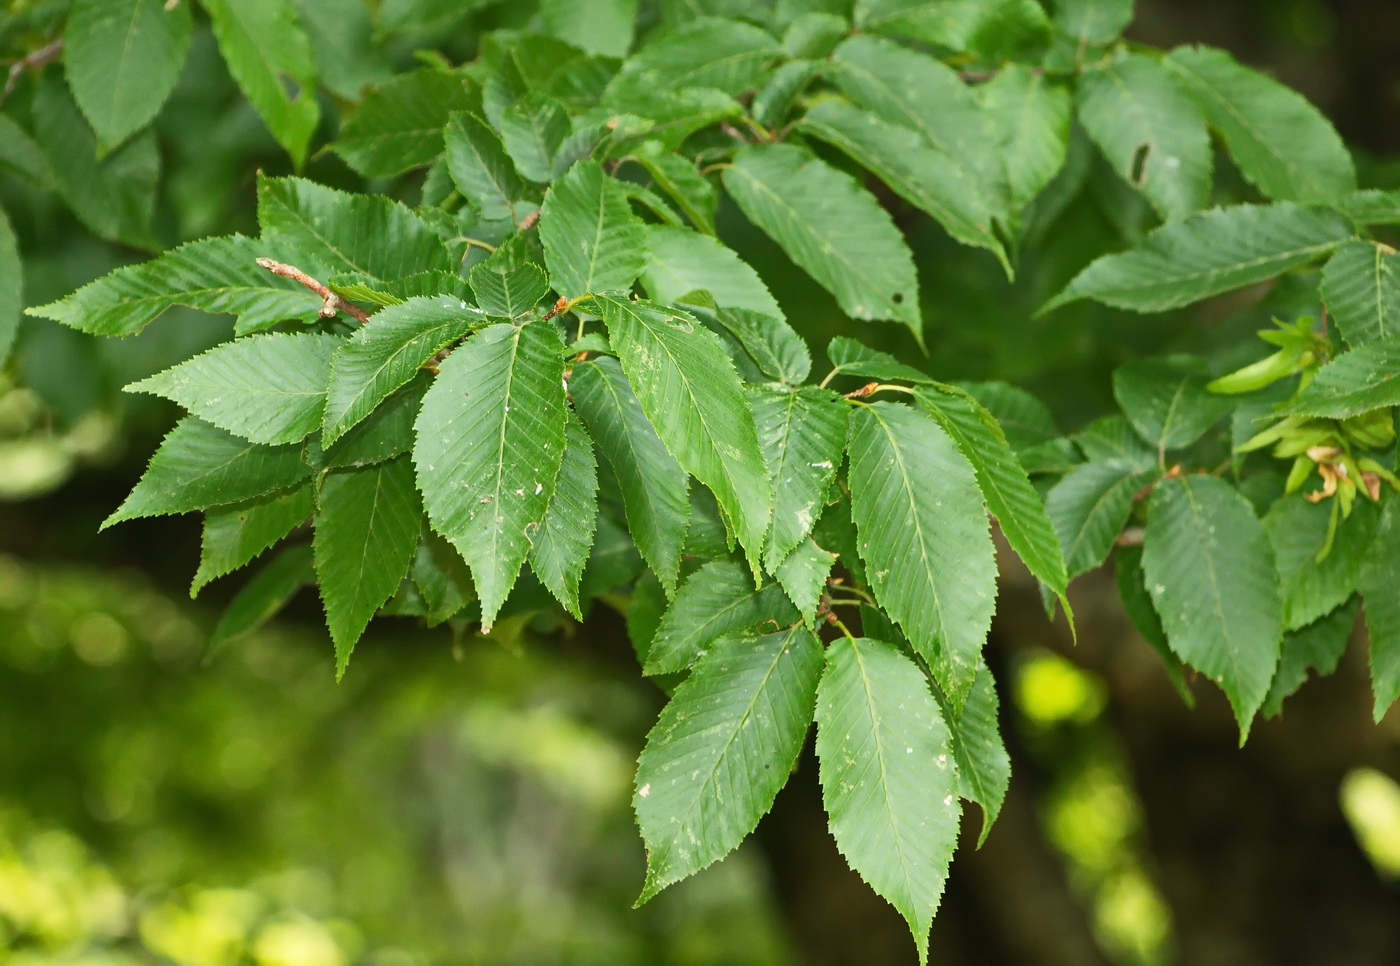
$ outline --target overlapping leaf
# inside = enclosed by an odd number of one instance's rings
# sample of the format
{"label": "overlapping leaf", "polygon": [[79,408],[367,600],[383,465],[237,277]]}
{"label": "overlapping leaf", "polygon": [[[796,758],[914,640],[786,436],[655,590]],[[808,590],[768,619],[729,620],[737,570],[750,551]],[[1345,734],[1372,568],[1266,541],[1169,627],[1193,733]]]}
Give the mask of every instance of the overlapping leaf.
{"label": "overlapping leaf", "polygon": [[563,347],[555,330],[544,322],[517,327],[502,324],[481,329],[445,360],[418,416],[413,457],[424,502],[434,529],[452,542],[470,566],[482,606],[482,625],[490,628],[529,551],[529,537],[544,519],[563,457],[566,410],[562,380]]}
{"label": "overlapping leaf", "polygon": [[[1011,778],[1011,763],[999,730],[998,719],[999,703],[995,683],[985,662],[979,666],[972,690],[960,714],[954,716],[944,702],[941,708],[945,723],[949,726],[952,752],[957,765],[957,777],[960,796],[981,806],[984,815],[978,845],[983,844],[998,816]],[[936,691],[935,698],[942,698]]]}
{"label": "overlapping leaf", "polygon": [[309,481],[284,492],[275,493],[242,503],[210,509],[206,513],[203,527],[200,563],[191,586],[192,597],[211,581],[243,566],[309,519],[314,509],[314,491]]}
{"label": "overlapping leaf", "polygon": [[480,110],[480,96],[476,85],[464,75],[433,68],[424,68],[398,75],[373,89],[342,128],[334,146],[336,151],[354,170],[367,177],[389,177],[432,162],[443,150],[443,130],[452,112]]}
{"label": "overlapping leaf", "polygon": [[1344,653],[1357,616],[1357,603],[1354,599],[1306,626],[1286,633],[1282,644],[1280,662],[1261,711],[1265,717],[1273,717],[1281,711],[1283,701],[1298,690],[1307,679],[1309,670],[1314,670],[1320,675],[1330,675],[1335,671]]}
{"label": "overlapping leaf", "polygon": [[670,31],[628,58],[610,86],[609,94],[614,97],[638,91],[692,88],[714,88],[736,97],[757,85],[766,67],[781,55],[781,48],[773,37],[758,27],[738,21],[706,18]]}
{"label": "overlapping leaf", "polygon": [[1373,717],[1378,723],[1400,694],[1400,596],[1395,592],[1400,583],[1400,501],[1391,498],[1386,504],[1370,555],[1364,566],[1359,583],[1370,640],[1370,666],[1374,698]]}
{"label": "overlapping leaf", "polygon": [[1160,451],[1178,449],[1192,444],[1232,409],[1231,399],[1206,391],[1208,377],[1204,364],[1193,357],[1179,355],[1131,361],[1115,370],[1113,376],[1114,395],[1126,416],[1143,439]]}
{"label": "overlapping leaf", "polygon": [[1067,574],[1071,578],[1098,566],[1104,561],[1127,522],[1132,509],[1134,496],[1151,480],[1152,473],[1126,460],[1109,459],[1087,463],[1070,472],[1053,487],[1046,496],[1046,511],[1054,525],[1065,557]]}
{"label": "overlapping leaf", "polygon": [[501,115],[498,126],[504,147],[521,176],[538,183],[548,183],[554,170],[555,160],[570,132],[570,122],[565,107],[558,100],[540,90],[532,90],[505,108]]}
{"label": "overlapping leaf", "polygon": [[778,582],[808,627],[815,632],[818,626],[817,612],[829,577],[838,555],[820,547],[810,536],[803,539],[783,560],[774,574]]}
{"label": "overlapping leaf", "polygon": [[575,0],[542,0],[541,13],[546,30],[552,35],[593,55],[612,57],[623,57],[630,47],[638,0],[590,0],[586,3]]}
{"label": "overlapping leaf", "polygon": [[444,130],[447,167],[452,180],[458,189],[481,213],[483,219],[497,220],[512,216],[514,203],[524,195],[524,186],[498,135],[488,124],[475,114],[460,112],[452,114]]}
{"label": "overlapping leaf", "polygon": [[1045,188],[1066,163],[1072,108],[1070,95],[1065,88],[1024,64],[1009,64],[979,90],[979,99],[993,126],[995,144],[999,147],[1012,211],[1019,211]]}
{"label": "overlapping leaf", "polygon": [[622,190],[595,161],[582,161],[550,186],[541,211],[539,230],[552,287],[564,297],[575,298],[594,293],[627,290],[646,265],[646,246],[644,224],[632,211]]}
{"label": "overlapping leaf", "polygon": [[543,270],[533,264],[526,264],[504,271],[499,271],[488,262],[475,266],[470,274],[471,285],[481,310],[492,316],[515,319],[531,312],[548,291],[549,286]]}
{"label": "overlapping leaf", "polygon": [[0,207],[0,367],[7,361],[19,326],[23,301],[22,265],[15,236],[4,210]]}
{"label": "overlapping leaf", "polygon": [[849,483],[861,557],[878,600],[929,665],[955,710],[961,709],[970,691],[995,604],[996,565],[986,512],[973,469],[946,432],[931,417],[908,406],[883,402],[857,408],[851,419]]}
{"label": "overlapping leaf", "polygon": [[792,385],[800,384],[810,372],[811,360],[810,353],[801,336],[782,318],[744,309],[721,309],[715,313],[716,322],[739,343],[760,372],[772,379]]}
{"label": "overlapping leaf", "polygon": [[1375,506],[1364,500],[1359,502],[1347,518],[1337,523],[1330,550],[1321,561],[1317,556],[1329,541],[1330,503],[1313,504],[1298,493],[1275,501],[1262,521],[1272,546],[1281,583],[1284,630],[1295,631],[1317,620],[1340,606],[1356,591],[1363,567],[1369,557],[1380,514]]}
{"label": "overlapping leaf", "polygon": [[231,640],[256,630],[277,614],[301,588],[315,582],[311,546],[306,543],[286,548],[249,580],[232,599],[209,637],[210,649],[217,648]]}
{"label": "overlapping leaf", "polygon": [[662,304],[675,304],[685,295],[700,290],[710,292],[717,307],[745,309],[782,319],[783,312],[757,273],[735,253],[712,236],[661,225],[646,226],[647,262],[639,278],[651,299]]}
{"label": "overlapping leaf", "polygon": [[1347,242],[1340,246],[1323,269],[1321,294],[1344,339],[1352,347],[1400,335],[1400,258],[1373,243],[1358,240]]}
{"label": "overlapping leaf", "polygon": [[566,426],[566,446],[552,498],[541,525],[533,534],[529,558],[532,569],[547,589],[578,619],[582,619],[579,597],[580,580],[592,546],[598,511],[598,469],[592,441],[579,419],[570,411]]}
{"label": "overlapping leaf", "polygon": [[739,565],[729,560],[714,560],[701,567],[682,584],[656,631],[644,662],[644,674],[655,675],[684,670],[706,654],[712,642],[732,634],[784,627],[796,622],[798,615],[778,584],[771,583],[755,590],[753,579]]}
{"label": "overlapping leaf", "polygon": [[1400,336],[1393,336],[1383,341],[1372,342],[1342,354],[1319,369],[1292,407],[1293,411],[1308,415],[1341,419],[1381,408],[1400,404],[1400,352]]}

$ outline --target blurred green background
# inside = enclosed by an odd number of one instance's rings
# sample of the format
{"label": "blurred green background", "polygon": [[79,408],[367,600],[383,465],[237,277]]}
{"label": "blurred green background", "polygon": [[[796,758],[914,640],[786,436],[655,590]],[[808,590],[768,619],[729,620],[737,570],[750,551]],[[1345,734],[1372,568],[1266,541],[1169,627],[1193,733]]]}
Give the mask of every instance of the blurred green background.
{"label": "blurred green background", "polygon": [[[377,622],[340,685],[314,596],[306,594],[269,627],[211,654],[207,636],[242,577],[217,581],[194,603],[185,592],[199,555],[197,521],[161,518],[97,532],[176,415],[156,399],[121,395],[120,387],[228,337],[225,322],[172,311],[135,339],[99,342],[49,322],[25,320],[14,360],[0,381],[0,963],[213,966],[424,966],[442,964],[912,964],[905,925],[846,868],[829,839],[810,751],[753,840],[724,862],[633,911],[645,861],[629,809],[633,763],[664,696],[639,676],[620,615],[600,609],[583,628],[529,627],[506,640],[460,639],[400,619]],[[1385,964],[1400,963],[1400,716],[1371,726],[1363,653],[1354,646],[1335,677],[1310,684],[1238,751],[1226,706],[1212,693],[1188,710],[1119,611],[1110,575],[1088,575],[1074,589],[1080,644],[1044,620],[1033,581],[1008,569],[990,650],[1015,777],[1002,818],[980,851],[972,812],[933,936],[932,961],[941,964]],[[1152,221],[1080,137],[1064,174],[1035,206],[1033,243],[1014,286],[987,254],[958,247],[927,221],[898,211],[918,253],[930,337],[927,357],[886,326],[858,333],[943,377],[1008,380],[1037,392],[1070,430],[1108,410],[1112,366],[1145,353],[1229,344],[1276,312],[1306,307],[1305,285],[1278,288],[1262,306],[1217,302],[1201,313],[1142,319],[1088,304],[1035,320],[1031,311],[1098,251],[1131,244]],[[1400,187],[1400,5],[1392,0],[1142,0],[1132,37],[1157,45],[1211,42],[1273,72],[1320,104],[1359,152],[1366,186]],[[155,234],[162,244],[254,227],[254,172],[287,173],[288,165],[226,75],[206,31],[198,31],[184,80],[158,120]],[[21,238],[28,305],[46,302],[144,252],[96,240],[51,191],[18,177],[0,153],[0,199]],[[814,346],[848,327],[828,298],[730,210],[720,232],[758,267]],[[512,21],[512,4],[471,22],[443,2],[438,25],[397,36],[383,62],[357,64],[370,74],[408,65],[416,45],[470,57],[477,27]],[[9,2],[0,16],[0,59],[13,60],[34,41],[17,25],[42,2]],[[417,195],[414,186],[364,185],[326,154],[308,172],[327,183]],[[1220,195],[1240,190],[1237,174],[1221,168]],[[32,110],[27,82],[6,111]]]}

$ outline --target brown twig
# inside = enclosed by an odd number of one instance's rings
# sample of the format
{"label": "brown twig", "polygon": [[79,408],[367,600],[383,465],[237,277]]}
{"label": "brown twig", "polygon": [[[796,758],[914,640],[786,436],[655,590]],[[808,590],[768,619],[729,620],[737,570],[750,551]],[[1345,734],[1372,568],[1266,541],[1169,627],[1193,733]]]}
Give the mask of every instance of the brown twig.
{"label": "brown twig", "polygon": [[569,306],[569,300],[562,296],[560,296],[552,308],[542,317],[541,321],[547,321],[553,318],[557,315],[568,310]]}
{"label": "brown twig", "polygon": [[539,220],[541,209],[537,208],[522,218],[517,229],[522,233],[530,230]]}
{"label": "brown twig", "polygon": [[7,100],[17,85],[19,77],[26,71],[40,67],[54,60],[62,52],[64,44],[63,38],[59,38],[19,59],[10,66],[4,87],[0,94],[0,104]]}
{"label": "brown twig", "polygon": [[294,281],[308,288],[323,299],[323,304],[318,314],[323,318],[333,318],[340,310],[355,318],[361,323],[367,323],[370,317],[363,309],[341,298],[322,283],[308,275],[298,268],[268,257],[260,257],[256,259],[258,265],[271,273]]}
{"label": "brown twig", "polygon": [[871,395],[882,387],[879,382],[870,382],[854,391],[844,394],[844,397],[848,399],[859,399]]}

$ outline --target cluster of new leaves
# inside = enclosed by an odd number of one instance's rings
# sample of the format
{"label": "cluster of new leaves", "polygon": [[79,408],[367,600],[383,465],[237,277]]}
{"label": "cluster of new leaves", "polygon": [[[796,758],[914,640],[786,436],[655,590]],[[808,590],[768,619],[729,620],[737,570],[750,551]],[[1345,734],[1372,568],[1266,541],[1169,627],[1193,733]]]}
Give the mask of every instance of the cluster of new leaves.
{"label": "cluster of new leaves", "polygon": [[[1378,711],[1400,690],[1400,614],[1390,593],[1400,561],[1397,501],[1354,503],[1320,564],[1332,507],[1285,490],[1270,461],[1229,453],[1279,417],[1343,421],[1400,403],[1392,257],[1362,227],[1400,221],[1400,197],[1356,190],[1351,161],[1330,126],[1303,99],[1213,49],[1148,52],[1121,45],[1128,0],[1060,0],[1052,13],[1033,0],[776,0],[740,18],[707,15],[725,4],[542,0],[533,29],[487,33],[474,62],[412,69],[369,89],[331,147],[362,176],[388,179],[421,170],[421,205],[337,191],[297,178],[262,178],[258,187],[259,236],[205,238],[115,272],[34,313],[100,335],[133,335],[173,304],[237,316],[235,339],[132,386],[188,410],[110,521],[200,511],[206,520],[195,590],[287,541],[236,597],[217,633],[229,638],[263,620],[301,585],[319,587],[341,674],[369,620],[384,612],[485,630],[561,608],[580,620],[597,601],[623,605],[642,669],[675,690],[640,759],[635,806],[650,855],[643,899],[732,851],[774,802],[813,723],[831,832],[852,866],[906,917],[923,955],[966,799],[994,820],[1009,777],[991,675],[981,653],[993,615],[997,570],[988,516],[1052,598],[1114,551],[1125,605],[1185,688],[1183,664],[1221,684],[1245,730],[1260,707],[1275,710],[1312,667],[1335,665],[1361,593],[1372,632]],[[1138,312],[1163,311],[1323,262],[1322,293],[1348,347],[1286,400],[1274,387],[1234,399],[1208,391],[1208,362],[1181,357],[1130,362],[1113,379],[1123,412],[1063,438],[1041,402],[1003,383],[951,385],[845,336],[825,347],[831,370],[814,384],[809,344],[757,273],[715,234],[722,195],[857,320],[894,321],[921,337],[920,284],[906,239],[871,187],[876,183],[1013,272],[1032,204],[1065,166],[1073,119],[1163,221],[1137,248],[1095,260],[1046,309],[1085,297]],[[235,75],[279,139],[299,159],[315,126],[314,99],[287,98],[281,77],[308,78],[288,4],[203,2]],[[100,112],[84,107],[104,149],[145,122],[164,96],[107,93]],[[1263,202],[1212,208],[1213,132]],[[275,92],[236,65],[234,37],[259,41]],[[90,6],[156,17],[159,0],[112,0]],[[1367,459],[1394,461],[1383,427],[1366,438]],[[246,11],[279,19],[276,31],[250,28]],[[1318,455],[1336,477],[1341,455]]]}

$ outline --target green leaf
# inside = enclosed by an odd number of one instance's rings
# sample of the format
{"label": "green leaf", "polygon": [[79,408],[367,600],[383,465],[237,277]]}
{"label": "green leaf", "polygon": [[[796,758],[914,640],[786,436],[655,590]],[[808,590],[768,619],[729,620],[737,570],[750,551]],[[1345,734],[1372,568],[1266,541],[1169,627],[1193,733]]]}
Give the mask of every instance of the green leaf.
{"label": "green leaf", "polygon": [[1207,124],[1192,98],[1182,89],[1174,75],[1157,60],[1141,54],[1131,54],[1118,62],[1082,74],[1078,90],[1078,119],[1120,176],[1142,192],[1165,221],[1181,219],[1202,208],[1209,199],[1213,170],[1213,155]]}
{"label": "green leaf", "polygon": [[1155,312],[1184,306],[1208,297],[1262,281],[1323,256],[1354,234],[1347,220],[1334,212],[1282,203],[1270,205],[1242,205],[1208,210],[1153,230],[1138,247],[1125,252],[1101,256],[1079,273],[1061,293],[1040,309],[1042,313],[1084,297],[1136,312]]}
{"label": "green leaf", "polygon": [[816,703],[817,740],[823,799],[836,845],[851,867],[908,921],[923,964],[927,959],[928,933],[943,890],[959,827],[959,783],[949,730],[919,666],[886,643],[865,639],[844,639],[829,645]]}
{"label": "green leaf", "polygon": [[568,299],[606,291],[626,291],[646,266],[646,241],[643,222],[633,213],[621,187],[606,175],[597,161],[581,161],[549,188],[541,210],[539,232],[552,287]]}
{"label": "green leaf", "polygon": [[1003,382],[965,382],[957,385],[984,407],[996,420],[1012,449],[1019,457],[1023,452],[1059,439],[1061,434],[1049,409],[1040,399],[1023,389]]}
{"label": "green leaf", "polygon": [[379,463],[411,451],[414,439],[414,423],[424,396],[432,381],[427,371],[422,371],[405,386],[389,395],[369,416],[339,436],[333,444],[326,445],[322,457],[324,468],[351,468]]}
{"label": "green leaf", "polygon": [[967,53],[993,64],[1018,59],[1035,59],[1049,37],[1049,20],[1041,4],[1033,0],[870,0],[857,6],[856,17],[863,30],[908,38],[927,44]]}
{"label": "green leaf", "polygon": [[801,336],[782,318],[742,309],[721,309],[714,314],[717,324],[737,341],[759,370],[768,377],[792,385],[801,384],[811,370],[811,355]]}
{"label": "green leaf", "polygon": [[55,302],[28,310],[28,314],[49,318],[94,335],[123,336],[136,334],[171,306],[182,305],[208,312],[237,314],[236,333],[245,333],[268,327],[284,319],[315,318],[322,304],[321,298],[294,282],[274,275],[256,265],[256,258],[267,253],[267,247],[256,240],[237,235],[190,242],[149,261],[120,268]]}
{"label": "green leaf", "polygon": [[542,523],[533,535],[529,559],[532,569],[540,580],[576,619],[583,620],[578,594],[581,577],[593,543],[598,511],[598,474],[593,442],[577,417],[570,412],[566,425],[566,445],[554,492]]}
{"label": "green leaf", "polygon": [[650,303],[596,296],[590,303],[607,325],[610,341],[632,385],[644,413],[679,464],[713,491],[721,508],[746,553],[756,574],[773,501],[766,467],[741,382],[718,337],[689,316]]}
{"label": "green leaf", "polygon": [[470,566],[482,606],[482,625],[489,630],[529,551],[529,535],[543,523],[565,448],[566,405],[562,380],[562,343],[551,325],[539,322],[523,326],[495,325],[479,330],[441,364],[438,376],[425,398],[417,423],[413,458],[432,527],[452,542]]}
{"label": "green leaf", "polygon": [[712,236],[661,225],[648,225],[645,230],[647,260],[639,280],[653,301],[663,304],[676,304],[687,294],[702,290],[710,293],[717,307],[747,309],[784,320],[784,314],[758,274],[734,252]]}
{"label": "green leaf", "polygon": [[859,550],[878,601],[933,670],[934,676],[955,709],[960,709],[969,694],[995,606],[996,565],[986,512],[973,469],[951,438],[931,417],[907,405],[879,402],[856,408],[851,420],[850,463],[847,479],[851,491],[852,513],[859,532]]}
{"label": "green leaf", "polygon": [[24,302],[22,264],[15,235],[3,208],[0,208],[0,368],[4,368],[17,334]]}
{"label": "green leaf", "polygon": [[1123,546],[1114,548],[1115,579],[1121,603],[1133,626],[1146,642],[1159,656],[1169,679],[1188,707],[1194,707],[1194,696],[1186,682],[1181,661],[1171,649],[1160,619],[1146,587],[1141,563],[1142,551],[1141,546]]}
{"label": "green leaf", "polygon": [[413,168],[428,165],[443,151],[443,130],[453,112],[480,110],[480,96],[476,85],[464,75],[433,68],[424,68],[398,75],[371,90],[340,132],[333,148],[352,169],[367,177],[391,177]]}
{"label": "green leaf", "polygon": [[687,475],[666,448],[646,418],[628,380],[615,359],[605,357],[575,365],[569,386],[574,405],[611,467],[620,489],[628,526],[638,550],[660,580],[668,595],[674,594],[679,574],[680,557],[690,516]]}
{"label": "green leaf", "polygon": [[531,313],[548,292],[549,286],[543,270],[533,264],[528,264],[503,272],[488,263],[483,263],[474,267],[470,275],[471,285],[481,310],[492,316],[514,319]]}
{"label": "green leaf", "polygon": [[1060,598],[1068,613],[1068,603],[1064,597],[1068,581],[1063,555],[1055,529],[1038,494],[992,415],[972,396],[948,386],[936,392],[921,390],[915,394],[919,404],[936,419],[974,468],[978,484],[989,511],[996,519],[1006,540],[1032,573]]}
{"label": "green leaf", "polygon": [[960,797],[976,803],[982,808],[984,817],[978,841],[979,848],[983,845],[1000,812],[1011,777],[1011,763],[998,727],[999,703],[995,683],[990,670],[984,661],[980,666],[967,702],[959,715],[954,715],[939,692],[935,690],[945,722],[950,726],[952,752],[957,766],[957,780]]}
{"label": "green leaf", "polygon": [[144,475],[122,505],[101,524],[103,529],[118,522],[141,517],[184,513],[249,500],[295,485],[310,476],[313,470],[302,461],[300,445],[266,446],[252,443],[193,417],[186,417],[174,427],[154,454]]}
{"label": "green leaf", "polygon": [[[752,99],[750,107],[751,117],[760,125],[775,130],[783,127],[799,97],[811,83],[824,73],[826,65],[823,61],[798,59],[786,62],[774,70]],[[843,36],[848,27],[838,18],[834,18],[841,26]]]}
{"label": "green leaf", "polygon": [[377,609],[397,591],[415,557],[421,528],[422,509],[410,460],[405,456],[367,468],[328,472],[321,480],[314,523],[314,555],[316,572],[328,625],[336,651],[337,677],[343,676],[353,647]]}
{"label": "green leaf", "polygon": [[810,536],[804,538],[783,560],[775,572],[776,579],[808,627],[815,632],[819,629],[816,615],[827,580],[837,559],[837,555],[822,548]]}
{"label": "green leaf", "polygon": [[304,164],[310,140],[321,118],[315,95],[315,71],[310,44],[288,0],[200,0],[209,17],[221,53],[230,72],[278,142],[288,151],[298,169]]}
{"label": "green leaf", "polygon": [[1118,367],[1113,374],[1113,392],[1122,410],[1142,438],[1160,452],[1186,447],[1195,442],[1232,409],[1232,399],[1206,391],[1209,375],[1203,363],[1191,356],[1177,355],[1164,357],[1135,360]]}
{"label": "green leaf", "polygon": [[447,165],[451,179],[463,196],[476,206],[483,220],[494,221],[512,217],[514,204],[524,196],[524,186],[497,133],[483,120],[473,113],[456,112],[451,115],[444,131]]}
{"label": "green leaf", "polygon": [[1320,677],[1334,673],[1344,653],[1357,616],[1356,600],[1352,600],[1306,626],[1286,633],[1282,645],[1280,663],[1261,711],[1267,719],[1279,714],[1284,700],[1296,692],[1307,679],[1309,670],[1314,668]]}
{"label": "green leaf", "polygon": [[1098,419],[1072,436],[1073,442],[1089,461],[1117,460],[1131,465],[1135,470],[1150,470],[1157,465],[1157,453],[1145,443],[1130,421],[1124,415],[1114,414]]}
{"label": "green leaf", "polygon": [[1173,651],[1186,663],[1217,683],[1229,699],[1240,727],[1242,743],[1267,694],[1279,660],[1282,635],[1282,604],[1273,554],[1265,532],[1246,499],[1223,480],[1205,475],[1163,480],[1153,489],[1144,541],[1143,566],[1147,585]]}
{"label": "green leaf", "polygon": [[1314,504],[1295,492],[1273,503],[1262,521],[1271,542],[1281,583],[1284,630],[1295,631],[1319,619],[1345,602],[1356,589],[1376,535],[1380,515],[1375,505],[1361,499],[1346,519],[1338,521],[1330,552],[1320,561],[1317,554],[1328,544],[1333,507],[1330,502]]}
{"label": "green leaf", "polygon": [[833,391],[812,386],[790,389],[750,385],[748,395],[774,496],[772,521],[764,549],[764,565],[774,574],[790,552],[808,536],[822,511],[841,462],[847,434],[849,404]]}
{"label": "green leaf", "polygon": [[1218,131],[1241,173],[1267,197],[1278,201],[1325,202],[1339,199],[1356,190],[1356,178],[1352,159],[1332,124],[1299,93],[1239,63],[1222,50],[1201,46],[1176,48],[1161,62],[1177,76],[1195,99],[1212,127]]}
{"label": "green leaf", "polygon": [[1400,361],[1400,336],[1392,336],[1388,340],[1372,342],[1342,354],[1318,370],[1291,408],[1292,412],[1313,416],[1342,419],[1381,408],[1400,404]]}
{"label": "green leaf", "polygon": [[52,186],[48,165],[39,147],[25,130],[8,116],[0,113],[0,169],[28,182],[31,186],[42,190]]}
{"label": "green leaf", "polygon": [[1400,502],[1392,496],[1386,503],[1372,549],[1363,569],[1359,583],[1370,641],[1370,666],[1374,698],[1373,715],[1376,722],[1380,721],[1400,693],[1400,596],[1395,592],[1400,583]]}
{"label": "green leaf", "polygon": [[379,311],[340,346],[332,361],[323,422],[324,441],[328,446],[371,413],[391,393],[408,382],[434,356],[488,321],[483,313],[459,300],[437,296],[429,298],[417,297]]}
{"label": "green leaf", "polygon": [[160,0],[75,0],[64,33],[64,68],[74,98],[105,148],[115,147],[154,118],[178,81],[191,41],[191,19],[188,5],[167,6]]}
{"label": "green leaf", "polygon": [[854,339],[837,335],[828,345],[827,356],[839,373],[880,381],[905,381],[917,384],[931,384],[935,381],[921,371],[898,361],[893,355],[870,348]]}
{"label": "green leaf", "polygon": [[412,568],[413,582],[427,605],[426,621],[429,627],[437,626],[458,614],[476,597],[466,563],[450,542],[428,530],[420,542]]}
{"label": "green leaf", "polygon": [[696,228],[709,234],[714,234],[715,189],[712,183],[698,171],[694,162],[685,157],[667,152],[659,141],[647,141],[628,156],[644,168],[661,191],[671,198]]}
{"label": "green leaf", "polygon": [[312,548],[308,545],[297,545],[286,549],[264,567],[235,594],[209,637],[210,652],[231,640],[257,630],[278,613],[300,588],[315,582],[312,560]]}
{"label": "green leaf", "polygon": [[1358,225],[1377,225],[1400,224],[1400,191],[1385,191],[1373,189],[1357,191],[1333,202],[1332,206],[1341,212]]}
{"label": "green leaf", "polygon": [[734,849],[766,813],[794,767],[812,718],[823,660],[822,646],[810,632],[800,627],[754,639],[728,638],[700,660],[663,710],[639,759],[634,806],[647,851],[647,878],[638,902],[644,902],[668,885],[702,869]]}
{"label": "green leaf", "polygon": [[36,88],[32,110],[35,138],[41,147],[55,187],[71,211],[98,236],[149,250],[158,248],[150,229],[161,162],[153,132],[146,131],[98,161],[98,143],[60,79],[51,73],[40,80]]}
{"label": "green leaf", "polygon": [[673,91],[685,88],[715,88],[734,98],[757,86],[769,65],[782,55],[781,47],[773,37],[759,28],[739,21],[706,18],[667,32],[628,58],[609,87],[609,96],[614,98],[642,91]]}
{"label": "green leaf", "polygon": [[1010,64],[1000,70],[993,79],[979,88],[978,93],[982,107],[989,117],[994,132],[993,143],[999,150],[1007,181],[1011,211],[1018,211],[1038,195],[1064,167],[1067,157],[1072,108],[1070,95],[1064,87],[1025,64]]}
{"label": "green leaf", "polygon": [[[991,203],[999,213],[1006,205],[1006,175],[996,141],[992,120],[978,103],[977,97],[952,68],[929,56],[876,36],[858,35],[843,42],[831,55],[836,68],[830,77],[852,102],[885,122],[913,129],[946,159],[939,163],[938,177],[953,177],[949,168],[961,165],[965,170],[956,176],[959,184],[977,183],[981,188],[972,204],[977,208]],[[887,157],[885,166],[919,179],[928,192],[937,188],[909,159]],[[901,150],[897,137],[882,130],[883,136],[871,134],[867,137],[879,139],[882,153]],[[919,151],[921,161],[932,158],[927,151]]]}
{"label": "green leaf", "polygon": [[1055,25],[1064,33],[1081,44],[1107,44],[1117,39],[1133,18],[1133,0],[1056,0]]}
{"label": "green leaf", "polygon": [[1124,460],[1111,459],[1087,463],[1073,470],[1051,488],[1046,497],[1046,511],[1055,527],[1065,557],[1067,574],[1071,579],[1102,564],[1126,524],[1132,509],[1134,496],[1156,475]]}
{"label": "green leaf", "polygon": [[201,555],[198,569],[192,583],[190,593],[193,598],[211,581],[245,565],[310,518],[314,510],[314,492],[309,482],[304,482],[289,490],[271,494],[245,502],[207,510],[203,527]]}
{"label": "green leaf", "polygon": [[532,90],[506,108],[502,114],[498,125],[504,146],[520,175],[536,183],[548,183],[551,179],[555,158],[570,131],[570,122],[565,108],[558,100],[540,90]]}
{"label": "green leaf", "polygon": [[1322,296],[1347,344],[1356,347],[1400,334],[1400,258],[1372,242],[1357,240],[1342,244],[1323,269],[1321,287]]}
{"label": "green leaf", "polygon": [[955,240],[992,251],[1005,263],[1005,248],[993,232],[993,222],[1000,214],[997,204],[985,194],[983,184],[957,159],[928,143],[917,131],[884,120],[871,113],[841,102],[829,101],[814,106],[798,124],[798,130],[834,145],[886,183],[893,191],[937,220]]}
{"label": "green leaf", "polygon": [[626,55],[631,45],[638,0],[542,0],[541,13],[545,28],[550,34],[594,56],[621,57]]}
{"label": "green leaf", "polygon": [[389,82],[393,76],[388,53],[374,38],[375,26],[369,10],[361,0],[294,0],[299,17],[307,33],[318,80],[327,91],[347,101],[359,101],[365,88]]}
{"label": "green leaf", "polygon": [[343,341],[339,337],[312,333],[272,333],[226,342],[178,365],[127,387],[126,391],[146,393],[170,399],[207,422],[256,443],[274,445],[302,440],[320,425],[330,373],[331,358]]}
{"label": "green leaf", "polygon": [[337,294],[345,298],[381,307],[397,305],[411,298],[450,295],[463,300],[469,293],[467,281],[456,273],[439,270],[429,270],[386,281],[355,273],[337,273],[330,276],[325,284]]}
{"label": "green leaf", "polygon": [[689,576],[679,589],[657,628],[644,662],[644,673],[652,676],[685,670],[704,656],[714,641],[733,634],[785,627],[799,618],[781,587],[773,582],[755,590],[753,579],[739,564],[726,560],[713,560]]}
{"label": "green leaf", "polygon": [[892,319],[908,325],[917,337],[921,332],[918,281],[908,247],[890,217],[873,197],[850,176],[824,163],[809,152],[790,143],[743,147],[723,174],[724,186],[747,217],[778,243],[787,255],[833,295],[842,309],[854,319]]}
{"label": "green leaf", "polygon": [[350,194],[298,178],[261,178],[258,185],[258,215],[264,242],[289,252],[285,257],[313,277],[322,278],[340,272],[351,272],[389,281],[428,271],[454,272],[455,264],[436,233],[424,221],[400,203],[382,195]]}

